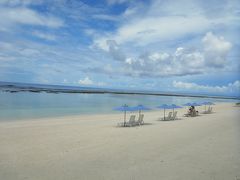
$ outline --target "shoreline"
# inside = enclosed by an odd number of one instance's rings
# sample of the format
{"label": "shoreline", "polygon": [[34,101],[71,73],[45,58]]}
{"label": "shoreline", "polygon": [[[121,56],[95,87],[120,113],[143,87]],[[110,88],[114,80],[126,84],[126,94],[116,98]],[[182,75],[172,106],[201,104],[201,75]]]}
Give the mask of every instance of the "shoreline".
{"label": "shoreline", "polygon": [[[101,113],[77,114],[67,115],[69,114],[63,115],[59,115],[44,117],[37,117],[21,118],[20,120],[16,119],[6,119],[0,120],[0,124],[3,123],[9,123],[28,122],[47,121],[58,121],[69,119],[75,119],[82,120],[84,121],[85,119],[90,120],[97,119],[95,118],[100,117],[100,119],[103,117],[115,117],[113,118],[123,117],[124,113],[125,112],[113,111],[112,112],[106,113],[107,112]],[[156,109],[158,108],[146,111],[141,112],[144,114],[150,115],[153,114],[163,114],[164,110],[162,109]],[[231,106],[236,108],[239,106],[233,106],[236,104],[232,102],[218,102],[214,104],[216,105],[211,105],[214,109],[215,107],[213,106],[220,106],[224,105]],[[176,109],[174,110],[180,112],[180,115],[182,115],[186,113],[188,108],[188,106],[183,106],[182,108]],[[135,115],[134,114],[138,115],[138,111],[129,111],[131,112],[127,112],[127,116],[130,116],[131,114]],[[204,105],[200,106],[198,106],[195,108],[201,112],[204,108]],[[166,113],[172,111],[172,109],[165,109]]]}
{"label": "shoreline", "polygon": [[[82,119],[86,118],[87,119],[94,119],[100,116],[100,117],[111,116],[113,117],[118,116],[116,117],[123,116],[123,115],[124,112],[114,111],[108,111],[110,112],[96,113],[92,113],[76,114],[68,115],[70,114],[62,115],[58,115],[43,117],[31,117],[25,118],[27,117],[22,117],[19,119],[15,118],[11,119],[1,119],[0,122],[1,123],[7,122],[6,123],[26,122],[45,121],[54,120],[59,119],[57,120],[66,119],[78,119],[78,118]],[[145,114],[149,114],[156,113],[162,114],[164,110],[155,108],[155,109],[150,110],[142,112]],[[225,105],[236,104],[232,102],[216,102],[214,106],[213,104],[213,108],[217,105]],[[177,111],[181,111],[179,112],[187,111],[188,106],[183,106],[182,108],[174,110]],[[134,114],[138,115],[138,111],[134,111],[130,112],[127,112],[127,115]],[[204,107],[204,105],[197,107],[197,109],[201,109],[201,111]],[[166,109],[166,112],[171,111]]]}

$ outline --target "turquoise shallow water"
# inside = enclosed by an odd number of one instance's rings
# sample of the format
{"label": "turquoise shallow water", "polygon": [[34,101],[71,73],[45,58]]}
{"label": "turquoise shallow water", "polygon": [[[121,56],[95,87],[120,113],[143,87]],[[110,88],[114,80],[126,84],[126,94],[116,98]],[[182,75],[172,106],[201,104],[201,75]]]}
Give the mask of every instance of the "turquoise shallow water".
{"label": "turquoise shallow water", "polygon": [[202,102],[206,101],[219,102],[235,101],[233,100],[205,98],[182,97],[168,96],[140,95],[132,95],[110,94],[102,94],[66,93],[61,93],[57,94],[51,93],[38,93],[24,92],[14,93],[4,92],[0,92],[0,121],[9,120],[17,120],[26,119],[48,117],[63,116],[72,115],[91,114],[114,113],[118,113],[112,110],[115,107],[125,104],[132,106],[136,105],[141,104],[154,108],[159,105],[164,104],[173,104],[181,105],[188,102]]}

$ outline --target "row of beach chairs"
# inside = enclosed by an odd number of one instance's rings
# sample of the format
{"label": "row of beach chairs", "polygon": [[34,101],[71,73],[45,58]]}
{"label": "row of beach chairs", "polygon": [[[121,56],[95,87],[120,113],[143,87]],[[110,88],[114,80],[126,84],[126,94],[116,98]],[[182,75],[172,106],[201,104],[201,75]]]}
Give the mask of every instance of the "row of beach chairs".
{"label": "row of beach chairs", "polygon": [[139,126],[144,124],[143,117],[144,119],[144,114],[140,114],[138,118],[138,120],[134,120],[136,119],[136,115],[131,115],[128,122],[125,122],[125,124],[123,123],[119,123],[118,126],[127,126],[125,127]]}
{"label": "row of beach chairs", "polygon": [[[133,126],[139,126],[144,124],[143,117],[144,119],[144,114],[140,114],[139,118],[137,119],[139,120],[134,120],[136,119],[136,115],[131,115],[129,119],[130,120],[124,123],[126,124],[122,123],[118,123],[118,126],[132,127]],[[173,114],[173,112],[169,112],[168,116],[164,118],[160,119],[161,120],[166,121],[173,120],[177,120],[177,112],[176,110]]]}
{"label": "row of beach chairs", "polygon": [[[192,112],[190,114],[190,112],[186,114],[184,114],[184,116],[189,117],[194,117],[199,115],[199,112],[198,111],[194,111]],[[212,111],[212,107],[209,107],[207,110],[202,112],[202,114],[210,114],[214,111]]]}
{"label": "row of beach chairs", "polygon": [[189,117],[195,117],[199,115],[198,111],[192,111],[194,112],[189,112],[185,114],[184,115],[184,116]]}
{"label": "row of beach chairs", "polygon": [[203,114],[208,114],[212,113],[212,107],[208,107],[208,110],[204,111]]}
{"label": "row of beach chairs", "polygon": [[178,119],[177,116],[177,111],[173,111],[175,112],[169,112],[167,117],[161,118],[162,121],[177,120]]}
{"label": "row of beach chairs", "polygon": [[[144,119],[144,114],[140,114],[138,118],[138,120],[136,120],[136,115],[131,115],[129,119],[130,120],[124,123],[126,124],[122,123],[118,123],[118,126],[127,126],[125,127],[139,126],[144,124],[143,117]],[[177,111],[173,111],[175,112],[170,112],[169,111],[168,116],[165,117],[160,119],[160,120],[165,121],[175,120],[179,119],[177,117]],[[199,115],[198,112],[199,111],[195,111],[191,113],[184,114],[184,116],[190,117],[194,117]],[[203,114],[208,114],[212,113],[212,107],[209,107],[208,110],[204,111]]]}

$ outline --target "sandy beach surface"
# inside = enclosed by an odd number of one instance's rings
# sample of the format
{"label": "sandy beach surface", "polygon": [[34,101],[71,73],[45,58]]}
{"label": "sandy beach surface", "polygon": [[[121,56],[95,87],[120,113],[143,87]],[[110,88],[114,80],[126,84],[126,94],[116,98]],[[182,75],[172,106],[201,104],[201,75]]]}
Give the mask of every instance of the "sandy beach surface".
{"label": "sandy beach surface", "polygon": [[[195,117],[182,117],[187,108],[178,109],[178,116],[181,120],[169,121],[158,121],[158,118],[163,116],[163,110],[146,112],[144,120],[146,125],[138,127],[116,127],[118,122],[122,122],[123,114],[117,114],[95,115],[54,118],[20,121],[0,122],[0,180],[70,180],[77,179],[82,180],[95,179],[144,180],[157,180],[161,179],[172,180],[240,180],[240,107],[234,107],[234,103],[220,103],[212,107],[215,113],[202,115]],[[205,107],[199,107],[198,110],[202,111]]]}

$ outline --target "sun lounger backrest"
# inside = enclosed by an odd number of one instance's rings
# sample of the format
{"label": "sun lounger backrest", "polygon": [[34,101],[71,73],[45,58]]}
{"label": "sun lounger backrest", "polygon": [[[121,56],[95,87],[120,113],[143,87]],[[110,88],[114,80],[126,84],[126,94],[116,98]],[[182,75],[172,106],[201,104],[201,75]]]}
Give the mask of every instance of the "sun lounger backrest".
{"label": "sun lounger backrest", "polygon": [[211,110],[210,105],[208,108],[208,112],[212,111]]}
{"label": "sun lounger backrest", "polygon": [[129,123],[131,123],[135,122],[135,115],[131,115],[129,121]]}
{"label": "sun lounger backrest", "polygon": [[167,118],[166,116],[164,120],[171,120],[172,116],[172,112],[169,112]]}
{"label": "sun lounger backrest", "polygon": [[144,113],[143,115],[142,113],[139,117],[138,122],[139,124],[143,124]]}
{"label": "sun lounger backrest", "polygon": [[144,116],[144,114],[141,114],[139,117],[139,121],[142,121]]}
{"label": "sun lounger backrest", "polygon": [[173,114],[172,120],[176,119],[177,112],[176,110]]}
{"label": "sun lounger backrest", "polygon": [[135,115],[131,115],[129,120],[130,121],[126,122],[125,126],[134,126],[136,122],[135,121]]}
{"label": "sun lounger backrest", "polygon": [[168,119],[171,118],[172,114],[172,112],[169,112],[167,119],[168,117]]}

